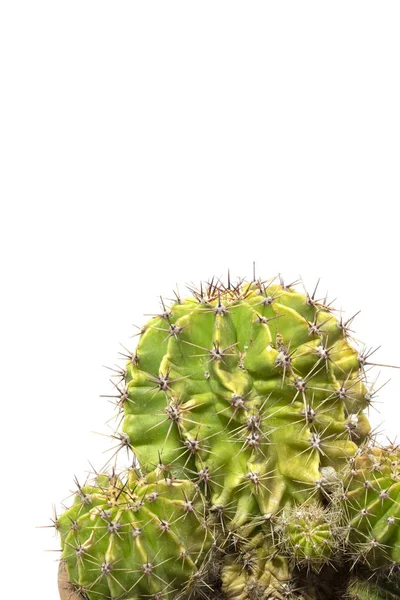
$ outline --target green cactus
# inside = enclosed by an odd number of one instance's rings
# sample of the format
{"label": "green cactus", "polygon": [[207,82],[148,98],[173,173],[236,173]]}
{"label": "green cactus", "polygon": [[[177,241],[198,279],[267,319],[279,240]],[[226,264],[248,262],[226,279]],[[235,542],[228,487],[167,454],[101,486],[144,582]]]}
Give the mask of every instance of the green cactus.
{"label": "green cactus", "polygon": [[118,405],[124,412],[122,445],[128,443],[143,466],[156,465],[160,460],[189,475],[211,493],[212,504],[225,512],[235,525],[242,525],[251,515],[275,513],[288,503],[305,501],[311,490],[319,491],[322,482],[321,467],[340,468],[347,457],[353,456],[370,429],[364,410],[369,402],[363,371],[365,357],[359,355],[350,342],[349,323],[344,323],[326,303],[317,301],[313,295],[302,294],[281,283],[255,281],[236,285],[213,282],[192,292],[192,297],[179,299],[143,327],[137,349],[130,356],[124,374],[125,386],[118,386]]}
{"label": "green cactus", "polygon": [[[356,351],[350,328],[352,318],[345,323],[329,304],[278,280],[232,283],[225,285],[217,280],[192,290],[190,298],[177,298],[168,309],[162,300],[162,314],[154,316],[141,330],[136,350],[127,354],[127,367],[117,372],[116,398],[123,429],[115,433],[119,449],[128,448],[134,453],[136,466],[121,475],[99,475],[94,483],[79,487],[72,506],[55,523],[61,535],[62,554],[71,584],[89,600],[172,600],[340,600],[395,600],[398,596],[388,582],[400,566],[400,449],[374,446],[366,413],[374,394],[367,389],[366,374],[370,353]],[[374,584],[365,575],[371,566],[374,571]]]}
{"label": "green cactus", "polygon": [[66,565],[69,581],[90,600],[112,599],[163,598],[174,598],[185,588],[189,588],[212,545],[212,536],[205,525],[204,500],[192,482],[179,480],[155,471],[144,477],[132,470],[125,482],[115,475],[100,475],[93,484],[79,487],[72,507],[59,517],[57,526],[61,535],[62,557]]}
{"label": "green cactus", "polygon": [[387,448],[368,445],[359,451],[357,456],[350,461],[350,466],[344,481],[345,489],[342,498],[345,514],[345,523],[348,529],[348,543],[355,562],[362,561],[374,567],[396,565],[400,564],[400,448],[392,446]]}
{"label": "green cactus", "polygon": [[289,558],[292,563],[298,567],[304,566],[317,572],[338,553],[342,543],[342,535],[340,525],[340,513],[335,506],[325,507],[320,503],[312,500],[300,506],[293,506],[288,509],[284,509],[278,519],[274,529],[278,535],[278,544],[284,554]]}
{"label": "green cactus", "polygon": [[384,584],[363,580],[353,577],[349,583],[347,592],[345,596],[346,600],[399,600],[400,596],[400,590],[397,592]]}

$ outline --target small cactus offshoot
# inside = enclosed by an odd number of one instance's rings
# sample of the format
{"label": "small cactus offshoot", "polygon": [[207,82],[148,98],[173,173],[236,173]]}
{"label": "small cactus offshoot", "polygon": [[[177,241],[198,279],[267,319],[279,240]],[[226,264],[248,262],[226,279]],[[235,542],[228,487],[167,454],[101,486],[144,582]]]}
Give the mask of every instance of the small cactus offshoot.
{"label": "small cactus offshoot", "polygon": [[305,566],[314,570],[319,571],[326,562],[333,561],[341,546],[342,536],[339,524],[340,520],[339,511],[333,506],[325,507],[320,503],[311,500],[304,505],[293,507],[288,510],[284,510],[278,521],[277,529],[279,538],[279,544],[287,556],[291,557],[292,562],[298,566]]}

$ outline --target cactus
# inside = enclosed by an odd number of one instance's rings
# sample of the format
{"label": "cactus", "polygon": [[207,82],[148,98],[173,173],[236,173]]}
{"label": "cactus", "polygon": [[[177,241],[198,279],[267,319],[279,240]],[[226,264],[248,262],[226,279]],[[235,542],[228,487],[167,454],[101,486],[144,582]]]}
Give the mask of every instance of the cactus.
{"label": "cactus", "polygon": [[342,544],[342,535],[340,525],[340,513],[334,506],[324,507],[320,502],[310,501],[301,506],[294,506],[289,509],[284,509],[277,521],[275,529],[278,535],[278,545],[296,566],[303,566],[318,571],[329,561],[333,559],[334,555],[338,552]]}
{"label": "cactus", "polygon": [[399,594],[392,588],[382,584],[366,580],[361,580],[357,578],[353,578],[349,583],[345,598],[348,600],[399,600]]}
{"label": "cactus", "polygon": [[321,491],[321,468],[341,469],[347,457],[355,455],[358,446],[368,435],[370,428],[364,412],[369,403],[363,368],[366,359],[351,345],[349,323],[337,318],[330,306],[315,299],[315,295],[302,294],[281,283],[255,281],[236,285],[213,282],[192,292],[192,296],[183,300],[179,298],[143,327],[137,348],[130,356],[124,375],[125,385],[118,387],[118,405],[123,412],[124,443],[129,445],[142,465],[156,465],[160,460],[189,475],[211,493],[212,504],[224,511],[235,526],[241,526],[251,515],[275,513],[287,504],[306,502],[311,490]]}
{"label": "cactus", "polygon": [[189,480],[182,481],[156,472],[143,476],[132,470],[125,481],[115,475],[99,475],[93,484],[78,487],[73,505],[60,516],[57,523],[63,549],[62,556],[67,568],[69,581],[90,600],[102,598],[135,599],[151,595],[155,598],[173,598],[184,588],[189,588],[201,563],[211,548],[212,536],[205,526],[204,501],[200,493]]}
{"label": "cactus", "polygon": [[362,561],[374,567],[395,565],[400,563],[400,448],[392,446],[385,448],[368,445],[361,449],[351,462],[344,481],[345,489],[342,498],[345,514],[345,523],[348,529],[348,543],[355,562]]}
{"label": "cactus", "polygon": [[[316,300],[316,294],[301,293],[279,280],[230,283],[213,281],[166,306],[141,329],[137,349],[126,354],[126,368],[117,371],[116,402],[123,429],[115,433],[119,449],[133,450],[135,467],[120,475],[99,474],[94,482],[79,486],[73,505],[55,522],[61,536],[62,554],[72,586],[90,600],[180,599],[188,600],[338,600],[345,597],[351,600],[395,600],[397,594],[388,583],[400,566],[400,449],[375,446],[366,414],[375,393],[367,388],[366,371],[371,353],[357,350],[351,334],[352,318],[345,322],[326,300]],[[374,583],[365,576],[368,568],[373,567]]]}

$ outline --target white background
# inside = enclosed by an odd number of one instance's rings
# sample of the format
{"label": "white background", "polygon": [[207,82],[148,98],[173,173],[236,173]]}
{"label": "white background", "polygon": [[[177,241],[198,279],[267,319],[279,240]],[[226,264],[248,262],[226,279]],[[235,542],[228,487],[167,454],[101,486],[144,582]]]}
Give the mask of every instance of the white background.
{"label": "white background", "polygon": [[[400,78],[400,9],[398,1],[275,2],[169,1],[4,1],[0,7],[1,297],[1,433],[2,595],[57,599],[56,576],[58,553],[42,552],[60,547],[51,530],[34,528],[49,522],[52,504],[68,496],[74,474],[83,479],[89,461],[101,466],[110,440],[92,432],[106,433],[112,407],[100,394],[109,392],[108,373],[102,366],[115,364],[121,341],[133,347],[133,324],[142,325],[143,314],[158,311],[157,295],[170,296],[173,287],[228,272],[240,276],[250,275],[255,260],[259,277],[268,278],[280,271],[289,282],[301,274],[309,288],[322,276],[321,289],[350,315],[362,309],[354,324],[358,337],[372,347],[383,345],[375,355],[379,362],[399,363],[399,240]],[[392,381],[380,392],[381,414],[370,415],[393,439],[399,432],[400,371],[386,368],[379,379]]]}

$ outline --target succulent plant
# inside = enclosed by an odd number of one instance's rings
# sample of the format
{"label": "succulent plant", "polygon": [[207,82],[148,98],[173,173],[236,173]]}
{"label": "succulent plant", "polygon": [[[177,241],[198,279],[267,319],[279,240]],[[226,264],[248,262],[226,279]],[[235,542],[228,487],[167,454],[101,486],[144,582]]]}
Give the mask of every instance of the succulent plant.
{"label": "succulent plant", "polygon": [[115,456],[123,448],[133,451],[135,465],[119,476],[114,472],[97,475],[94,482],[79,486],[73,505],[58,518],[55,524],[61,535],[62,555],[73,587],[90,600],[208,600],[365,600],[394,600],[397,596],[393,576],[400,569],[400,450],[393,445],[384,449],[375,443],[366,413],[376,393],[366,385],[371,351],[360,350],[352,335],[352,317],[346,321],[325,299],[316,299],[316,293],[299,292],[279,279],[230,282],[225,285],[218,280],[190,289],[191,295],[183,299],[178,295],[168,308],[162,299],[162,311],[141,328],[136,350],[126,353],[126,368],[117,371],[116,402],[122,426],[112,437],[118,440]]}
{"label": "succulent plant", "polygon": [[329,467],[338,471],[368,435],[370,427],[364,412],[369,403],[363,368],[366,360],[352,345],[350,337],[350,322],[345,323],[326,302],[316,300],[315,295],[303,294],[282,283],[255,281],[236,285],[213,282],[192,291],[191,297],[177,300],[143,327],[136,350],[130,355],[124,376],[124,386],[118,386],[118,405],[124,412],[123,424],[124,438],[122,443],[130,446],[142,465],[156,465],[159,460],[185,473],[211,493],[212,505],[222,511],[238,527],[257,512],[262,515],[277,512],[287,504],[305,502],[312,489],[319,493],[324,481],[320,470]]}
{"label": "succulent plant", "polygon": [[348,600],[398,600],[399,596],[391,587],[371,581],[365,580],[361,580],[357,578],[353,578],[349,583],[345,598]]}
{"label": "succulent plant", "polygon": [[345,489],[342,498],[342,503],[344,510],[344,522],[347,528],[348,544],[355,562],[362,561],[373,567],[396,565],[400,563],[400,448],[392,446],[385,448],[377,446],[365,445],[351,461],[344,482]]}
{"label": "succulent plant", "polygon": [[209,529],[205,527],[205,510],[204,499],[191,481],[175,479],[166,474],[153,472],[144,477],[132,469],[125,481],[115,475],[99,475],[94,483],[79,487],[72,506],[59,517],[57,526],[61,535],[62,557],[65,562],[70,582],[90,600],[102,598],[134,599],[147,596],[167,598],[174,597],[185,588],[189,588],[201,563],[209,551],[213,541]]}
{"label": "succulent plant", "polygon": [[289,509],[284,509],[278,519],[275,529],[278,534],[277,544],[296,566],[305,566],[316,571],[320,570],[325,563],[333,559],[341,547],[343,536],[340,525],[340,513],[335,506],[324,507],[321,503],[311,500],[300,506],[293,506]]}

